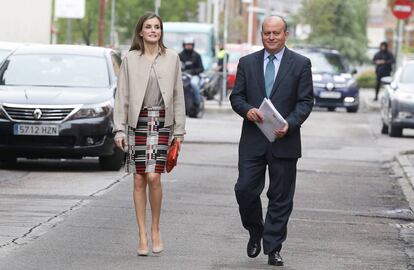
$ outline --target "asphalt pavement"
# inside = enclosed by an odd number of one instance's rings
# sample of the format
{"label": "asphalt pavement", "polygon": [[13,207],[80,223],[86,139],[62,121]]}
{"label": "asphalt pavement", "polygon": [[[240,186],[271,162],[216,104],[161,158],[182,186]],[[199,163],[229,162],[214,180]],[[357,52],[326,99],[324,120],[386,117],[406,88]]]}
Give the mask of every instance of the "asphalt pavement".
{"label": "asphalt pavement", "polygon": [[[412,210],[414,201],[413,182],[408,179],[414,175],[413,166],[414,154],[406,149],[395,156],[393,151],[377,149],[377,133],[370,130],[370,118],[377,119],[378,103],[372,101],[369,94],[364,93],[362,101],[366,111],[358,114],[315,112],[304,126],[304,156],[299,163],[297,190],[294,209],[289,228],[288,240],[282,254],[286,261],[286,267],[276,268],[268,266],[264,254],[252,260],[245,255],[247,234],[241,226],[233,191],[234,182],[237,174],[237,145],[240,135],[241,119],[232,113],[229,103],[225,102],[219,107],[216,101],[207,102],[207,112],[209,116],[202,119],[188,119],[186,139],[178,166],[172,173],[163,176],[164,198],[161,222],[161,229],[166,249],[162,254],[145,257],[136,257],[137,231],[131,196],[133,180],[129,174],[106,174],[105,182],[99,184],[99,179],[95,179],[93,185],[100,185],[97,192],[91,188],[71,197],[67,205],[55,205],[54,196],[43,198],[45,219],[48,213],[52,215],[50,219],[18,239],[14,248],[7,250],[0,248],[0,270],[95,269],[257,269],[322,270],[365,269],[411,269],[410,260],[414,243],[414,227]],[[93,177],[82,171],[72,175],[75,181],[81,177]],[[6,211],[7,195],[3,194],[0,211]],[[36,196],[22,199],[21,204],[30,204]],[[395,143],[384,136],[385,146]],[[60,187],[57,192],[63,196],[67,191]],[[63,209],[59,215],[55,215],[54,208]],[[320,131],[324,124],[332,128]],[[38,169],[36,174],[39,179],[42,168]],[[400,169],[402,177],[395,177]],[[354,125],[351,130],[346,125]],[[66,170],[62,174],[73,173]]]}

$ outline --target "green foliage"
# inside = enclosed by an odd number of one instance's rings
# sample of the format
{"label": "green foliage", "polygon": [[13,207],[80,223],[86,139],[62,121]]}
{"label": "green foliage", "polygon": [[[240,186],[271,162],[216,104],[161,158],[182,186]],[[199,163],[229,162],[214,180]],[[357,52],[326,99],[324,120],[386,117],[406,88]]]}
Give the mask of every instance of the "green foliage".
{"label": "green foliage", "polygon": [[196,21],[198,13],[198,4],[199,0],[161,0],[161,5],[159,13],[163,20],[164,21]]}
{"label": "green foliage", "polygon": [[[116,16],[115,27],[118,34],[120,44],[129,44],[139,17],[147,11],[154,11],[154,0],[116,0],[115,10]],[[84,19],[78,19],[72,20],[72,43],[92,45],[97,43],[99,10],[99,0],[86,0],[85,15]],[[195,21],[197,17],[198,0],[162,0],[159,12],[164,21]],[[112,1],[108,0],[107,3],[105,18],[105,44],[109,43],[111,12],[111,5]],[[58,26],[59,32],[58,43],[66,43],[67,39],[67,19],[58,19]]]}
{"label": "green foliage", "polygon": [[358,83],[361,88],[374,88],[375,86],[376,78],[375,71],[373,70],[366,70],[368,71],[361,72],[357,77],[357,81]]}
{"label": "green foliage", "polygon": [[367,43],[368,43],[366,32],[368,9],[368,0],[349,0],[345,1],[339,0],[304,0],[301,13],[302,22],[311,26],[312,30],[308,42],[317,45],[326,47],[335,48],[351,61],[360,63],[368,60],[366,54]]}

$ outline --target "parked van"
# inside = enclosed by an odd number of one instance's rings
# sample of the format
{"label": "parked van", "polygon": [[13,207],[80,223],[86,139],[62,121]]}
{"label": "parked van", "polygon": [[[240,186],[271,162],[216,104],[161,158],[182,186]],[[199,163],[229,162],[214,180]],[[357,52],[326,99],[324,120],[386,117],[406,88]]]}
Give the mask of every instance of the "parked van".
{"label": "parked van", "polygon": [[193,37],[195,41],[195,51],[199,53],[201,56],[204,68],[207,71],[211,69],[213,65],[215,56],[215,48],[214,29],[212,24],[199,23],[181,22],[163,22],[164,35],[163,40],[167,47],[173,49],[178,53],[183,50],[182,44],[185,37]]}

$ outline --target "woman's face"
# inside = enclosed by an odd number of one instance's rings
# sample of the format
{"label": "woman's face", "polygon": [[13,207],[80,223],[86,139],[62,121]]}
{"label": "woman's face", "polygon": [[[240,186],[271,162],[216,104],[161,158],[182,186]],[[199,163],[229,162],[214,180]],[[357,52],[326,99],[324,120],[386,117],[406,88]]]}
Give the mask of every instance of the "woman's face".
{"label": "woman's face", "polygon": [[149,43],[151,44],[158,43],[161,37],[161,28],[159,20],[156,18],[153,18],[146,20],[143,25],[143,27],[140,34],[143,38],[144,43]]}

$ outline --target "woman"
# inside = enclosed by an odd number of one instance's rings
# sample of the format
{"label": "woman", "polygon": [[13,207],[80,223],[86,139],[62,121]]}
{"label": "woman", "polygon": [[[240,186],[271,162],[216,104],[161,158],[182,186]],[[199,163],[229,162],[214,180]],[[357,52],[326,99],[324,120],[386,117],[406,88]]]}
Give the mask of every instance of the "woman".
{"label": "woman", "polygon": [[160,213],[162,198],[161,173],[165,172],[165,166],[169,143],[172,136],[181,144],[185,131],[185,107],[179,56],[173,50],[167,49],[163,43],[163,26],[161,18],[153,13],[145,13],[137,23],[131,48],[123,60],[118,80],[118,86],[115,99],[114,120],[115,143],[119,148],[127,150],[127,171],[134,173],[134,188],[133,195],[139,234],[138,255],[144,256],[148,255],[149,246],[146,225],[147,185],[149,189],[149,199],[152,217],[151,230],[152,249],[153,253],[159,253],[164,249],[159,230]]}

